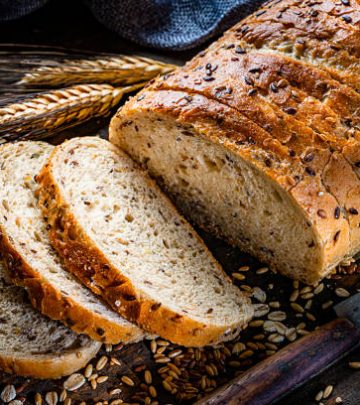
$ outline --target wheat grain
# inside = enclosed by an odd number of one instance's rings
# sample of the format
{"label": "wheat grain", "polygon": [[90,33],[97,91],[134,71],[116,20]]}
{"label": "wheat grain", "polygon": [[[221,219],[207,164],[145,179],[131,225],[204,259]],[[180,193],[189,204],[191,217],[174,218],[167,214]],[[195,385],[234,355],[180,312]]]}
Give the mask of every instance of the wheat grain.
{"label": "wheat grain", "polygon": [[16,139],[20,137],[33,138],[39,138],[50,135],[69,126],[77,125],[95,117],[107,115],[120,101],[124,94],[138,89],[143,86],[143,83],[130,86],[113,88],[115,87],[105,84],[101,85],[95,84],[80,85],[48,92],[44,93],[39,93],[27,98],[21,99],[16,102],[0,107],[0,139],[7,141]]}

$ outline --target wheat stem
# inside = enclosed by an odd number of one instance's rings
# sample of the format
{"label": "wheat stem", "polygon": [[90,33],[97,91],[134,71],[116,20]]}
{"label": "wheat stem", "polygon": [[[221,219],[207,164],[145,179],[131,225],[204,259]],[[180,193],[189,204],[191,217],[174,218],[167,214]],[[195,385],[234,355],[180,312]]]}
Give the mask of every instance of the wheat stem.
{"label": "wheat stem", "polygon": [[17,84],[25,86],[49,86],[53,87],[78,83],[109,83],[115,85],[126,85],[149,80],[158,75],[167,73],[174,70],[175,66],[151,59],[143,57],[133,56],[111,56],[88,59],[65,59],[59,62],[53,62],[47,65],[36,67],[26,73]]}

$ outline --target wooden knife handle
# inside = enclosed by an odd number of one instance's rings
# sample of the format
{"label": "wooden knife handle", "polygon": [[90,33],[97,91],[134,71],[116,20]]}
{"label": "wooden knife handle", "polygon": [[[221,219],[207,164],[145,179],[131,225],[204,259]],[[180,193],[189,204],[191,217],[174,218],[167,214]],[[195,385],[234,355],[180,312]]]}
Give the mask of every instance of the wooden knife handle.
{"label": "wooden knife handle", "polygon": [[293,343],[288,345],[272,356],[261,362],[206,397],[197,402],[198,405],[232,405],[267,405],[286,393],[310,379],[357,346],[360,342],[360,331],[349,321],[345,319],[336,319]]}

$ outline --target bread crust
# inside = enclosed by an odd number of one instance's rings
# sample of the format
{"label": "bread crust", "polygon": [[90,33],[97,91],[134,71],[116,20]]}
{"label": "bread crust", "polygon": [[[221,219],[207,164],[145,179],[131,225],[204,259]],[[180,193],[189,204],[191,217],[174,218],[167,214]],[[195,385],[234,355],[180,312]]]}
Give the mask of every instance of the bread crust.
{"label": "bread crust", "polygon": [[[188,316],[180,315],[169,308],[167,308],[143,293],[139,293],[131,281],[121,274],[118,268],[112,265],[102,252],[84,232],[65,201],[52,173],[52,157],[61,146],[54,150],[48,162],[43,168],[38,177],[40,198],[39,204],[51,227],[49,233],[52,244],[63,258],[69,270],[94,292],[101,295],[112,307],[128,320],[137,324],[145,330],[159,335],[173,342],[186,346],[198,347],[217,343],[227,337],[236,335],[242,328],[246,327],[253,314],[253,310],[249,299],[244,296],[242,322],[231,327],[210,325],[195,320]],[[157,187],[155,183],[149,179],[149,187]],[[185,225],[196,237],[201,240],[192,230],[189,225]],[[224,273],[224,282],[231,282]],[[208,251],[207,247],[202,242],[204,250]],[[169,203],[171,209],[175,209]]]}
{"label": "bread crust", "polygon": [[[263,129],[248,121],[246,126],[240,124],[242,119],[245,124],[247,119],[235,110],[198,94],[189,94],[183,91],[165,90],[161,91],[148,89],[128,102],[116,115],[111,122],[110,131],[110,140],[126,150],[125,142],[120,137],[125,128],[134,128],[137,117],[150,112],[160,117],[170,118],[182,125],[192,125],[198,134],[247,160],[250,164],[254,165],[271,180],[286,190],[312,225],[317,244],[321,246],[323,258],[320,262],[320,268],[313,267],[307,274],[301,275],[301,280],[311,285],[329,273],[340,260],[351,252],[350,226],[343,214],[337,218],[333,215],[339,206],[338,199],[342,199],[330,173],[335,173],[337,169],[336,165],[339,159],[344,163],[343,159],[339,153],[332,154],[326,146],[306,149],[300,139],[292,145],[294,149],[314,155],[311,166],[317,175],[309,175],[306,171],[307,166],[300,157],[290,157],[287,146],[268,133],[267,138]],[[342,180],[347,186],[347,199],[346,204],[357,206],[359,202],[355,195],[358,188],[358,179],[346,161]],[[263,160],[253,158],[257,148],[269,152],[263,156],[271,160],[273,167],[268,167]],[[243,248],[268,263],[270,259],[260,252],[252,250],[251,244],[243,244]],[[358,249],[359,236],[356,223],[352,223],[354,250]],[[337,197],[331,191],[334,187],[336,191]],[[277,268],[276,263],[271,262],[272,267]]]}
{"label": "bread crust", "polygon": [[59,353],[53,353],[49,355],[30,355],[27,357],[17,357],[13,355],[7,355],[3,353],[0,353],[0,368],[9,373],[14,373],[21,376],[43,379],[56,379],[73,373],[84,367],[97,353],[101,347],[101,342],[90,341],[86,346],[77,349],[73,349]]}
{"label": "bread crust", "polygon": [[[137,123],[127,124],[148,113],[173,119],[185,126],[192,125],[199,135],[209,139],[259,167],[259,163],[252,154],[260,148],[262,155],[285,164],[259,170],[282,187],[300,208],[311,226],[322,249],[322,269],[301,275],[304,282],[310,283],[328,274],[342,259],[356,254],[360,248],[360,130],[359,112],[360,106],[359,85],[360,27],[360,6],[357,2],[353,7],[330,0],[311,2],[296,0],[277,0],[268,3],[260,10],[234,26],[219,39],[181,68],[157,80],[123,107],[113,119],[110,129],[110,139],[117,144],[123,146],[121,131],[131,133]],[[219,135],[210,134],[209,125],[205,128],[201,127],[205,114],[213,118]],[[224,142],[222,137],[231,138],[235,128],[244,136],[239,139],[240,145]],[[239,117],[255,130],[249,137],[238,125]],[[227,120],[218,111],[220,107],[213,102],[220,103],[232,118]],[[245,249],[263,259],[261,252],[255,252],[250,243]],[[306,55],[302,53],[308,44],[316,46]],[[285,43],[292,47],[290,53],[279,46]],[[245,153],[243,143],[249,146],[251,152]],[[200,97],[204,97],[202,104],[193,101]],[[291,169],[295,175],[288,175]],[[337,58],[335,51],[341,52]]]}
{"label": "bread crust", "polygon": [[32,305],[42,313],[52,319],[61,321],[62,323],[78,333],[87,335],[93,339],[100,342],[115,344],[121,342],[135,342],[141,340],[144,336],[141,330],[135,326],[123,327],[80,305],[69,296],[65,296],[50,283],[44,279],[33,269],[22,255],[16,249],[0,225],[0,248],[3,253],[3,258],[13,283],[19,286],[25,287]]}

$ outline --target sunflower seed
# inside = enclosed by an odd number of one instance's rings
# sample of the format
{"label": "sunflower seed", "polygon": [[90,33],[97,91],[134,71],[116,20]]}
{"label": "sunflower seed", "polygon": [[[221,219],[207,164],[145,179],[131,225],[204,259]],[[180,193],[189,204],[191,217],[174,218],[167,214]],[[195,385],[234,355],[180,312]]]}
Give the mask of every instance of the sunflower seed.
{"label": "sunflower seed", "polygon": [[66,390],[70,391],[74,391],[81,387],[85,382],[86,381],[84,376],[82,374],[78,373],[74,373],[64,381],[63,386]]}
{"label": "sunflower seed", "polygon": [[65,402],[64,400],[64,405],[71,405],[72,401],[72,399],[70,398],[66,398]]}
{"label": "sunflower seed", "polygon": [[16,390],[14,386],[14,385],[7,384],[3,389],[0,395],[1,400],[6,403],[7,403],[15,399],[16,397]]}
{"label": "sunflower seed", "polygon": [[13,400],[10,402],[9,401],[9,405],[23,405],[23,402],[20,400],[15,400],[17,399]]}

